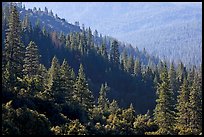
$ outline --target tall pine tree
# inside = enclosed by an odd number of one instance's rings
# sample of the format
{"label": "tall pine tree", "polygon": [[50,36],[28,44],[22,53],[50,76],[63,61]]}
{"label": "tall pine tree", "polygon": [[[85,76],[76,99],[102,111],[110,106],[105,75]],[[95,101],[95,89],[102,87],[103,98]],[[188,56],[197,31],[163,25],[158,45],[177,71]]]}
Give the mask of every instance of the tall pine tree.
{"label": "tall pine tree", "polygon": [[23,66],[24,68],[23,70],[25,75],[26,75],[30,77],[31,77],[38,74],[37,73],[37,72],[39,68],[39,57],[38,48],[36,44],[35,44],[32,40],[26,48],[25,57],[24,62],[25,62]]}
{"label": "tall pine tree", "polygon": [[201,86],[199,82],[199,78],[197,74],[194,76],[194,80],[191,88],[190,89],[190,95],[189,100],[190,106],[189,111],[190,109],[190,127],[192,131],[192,133],[197,135],[201,133],[202,131],[202,91]]}
{"label": "tall pine tree", "polygon": [[189,102],[189,91],[188,82],[185,77],[183,83],[181,86],[181,87],[177,100],[178,98],[177,108],[178,112],[177,114],[176,125],[176,129],[179,131],[178,134],[181,135],[189,134],[190,133],[189,126],[190,122],[189,105],[190,105]]}
{"label": "tall pine tree", "polygon": [[78,102],[86,111],[90,111],[88,110],[93,108],[94,101],[94,98],[91,91],[89,90],[87,81],[86,80],[84,71],[83,66],[84,65],[80,64],[80,69],[79,67],[78,75],[76,81],[74,85],[74,94],[73,96],[74,100]]}
{"label": "tall pine tree", "polygon": [[21,41],[20,35],[21,27],[20,23],[19,14],[16,7],[11,4],[10,11],[10,15],[8,21],[8,29],[6,33],[5,48],[4,47],[3,57],[3,61],[2,65],[4,66],[3,69],[3,71],[7,70],[6,71],[8,77],[6,78],[7,80],[7,84],[10,83],[10,86],[15,86],[17,83],[17,77],[22,78],[23,76],[22,70],[23,68],[24,60],[23,62],[24,56],[25,48]]}
{"label": "tall pine tree", "polygon": [[155,121],[158,125],[159,126],[159,130],[155,133],[164,135],[167,134],[173,134],[174,118],[175,114],[174,110],[174,106],[173,93],[170,85],[170,81],[168,77],[168,73],[166,63],[164,63],[164,66],[160,75],[161,82],[158,87],[157,91],[158,95],[158,97],[156,100],[157,103],[154,111],[154,115]]}
{"label": "tall pine tree", "polygon": [[110,56],[110,60],[114,65],[118,65],[119,63],[119,56],[120,58],[119,47],[118,43],[115,39],[112,43],[111,47]]}

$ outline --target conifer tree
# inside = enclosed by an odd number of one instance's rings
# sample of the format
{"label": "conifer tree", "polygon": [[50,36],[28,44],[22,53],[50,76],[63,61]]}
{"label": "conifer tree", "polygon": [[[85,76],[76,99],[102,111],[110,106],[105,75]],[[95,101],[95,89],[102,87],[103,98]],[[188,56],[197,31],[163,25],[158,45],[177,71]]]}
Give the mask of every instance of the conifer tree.
{"label": "conifer tree", "polygon": [[187,74],[187,78],[190,88],[192,86],[195,74],[196,74],[195,71],[195,66],[193,66],[189,71]]}
{"label": "conifer tree", "polygon": [[201,86],[199,82],[198,76],[197,73],[194,77],[193,83],[191,88],[190,89],[190,94],[189,101],[190,105],[188,106],[190,106],[189,110],[190,114],[190,127],[192,131],[193,134],[197,135],[201,133],[202,131],[202,91]]}
{"label": "conifer tree", "polygon": [[58,60],[55,55],[52,60],[51,66],[48,72],[48,87],[52,94],[55,99],[55,101],[61,101],[58,99],[62,97],[60,97],[61,90],[62,92],[61,85],[60,70],[60,66],[58,62]]}
{"label": "conifer tree", "polygon": [[25,62],[23,66],[24,68],[23,70],[24,74],[30,77],[35,76],[33,75],[37,75],[37,73],[39,66],[39,57],[38,48],[36,44],[35,44],[32,40],[26,48],[25,57],[24,62]]}
{"label": "conifer tree", "polygon": [[190,132],[190,127],[189,129],[190,121],[190,117],[189,106],[190,108],[189,99],[189,93],[188,82],[185,77],[183,83],[181,86],[181,87],[177,100],[178,98],[177,108],[178,112],[177,114],[176,125],[176,129],[180,130],[178,134],[182,135],[189,134]]}
{"label": "conifer tree", "polygon": [[[16,7],[11,4],[10,11],[10,15],[8,19],[8,29],[6,33],[5,48],[4,47],[3,58],[3,65],[6,69],[8,74],[9,74],[7,78],[8,81],[7,82],[12,84],[13,87],[16,83],[17,85],[17,77],[22,78],[23,76],[22,70],[24,61],[23,63],[25,49],[24,46],[21,41],[20,34],[21,27],[20,23],[19,14]],[[4,71],[4,67],[3,67],[3,71]]]}
{"label": "conifer tree", "polygon": [[180,85],[181,85],[181,84],[183,81],[184,77],[188,76],[187,75],[186,72],[187,74],[186,69],[187,68],[185,68],[183,63],[181,62],[180,61],[178,68],[177,69],[177,73],[176,71],[177,75],[177,78]]}
{"label": "conifer tree", "polygon": [[139,78],[140,80],[142,76],[141,68],[141,64],[139,59],[138,58],[135,60],[134,67],[134,72],[135,76]]}
{"label": "conifer tree", "polygon": [[22,25],[21,26],[24,33],[27,32],[31,32],[32,28],[30,20],[28,15],[26,13],[26,15],[23,20],[22,23]]}
{"label": "conifer tree", "polygon": [[47,83],[48,78],[48,74],[47,70],[43,64],[39,64],[39,67],[37,73],[37,78],[40,85],[40,88],[43,92],[45,90]]}
{"label": "conifer tree", "polygon": [[176,97],[178,94],[178,89],[179,91],[178,85],[179,87],[176,77],[176,72],[174,67],[174,63],[172,62],[170,66],[169,74],[170,84],[172,90],[174,94],[175,102],[176,104]]}
{"label": "conifer tree", "polygon": [[69,65],[65,59],[62,64],[60,69],[61,73],[61,78],[62,84],[61,82],[61,87],[64,93],[66,100],[70,100],[68,101],[72,100],[73,90],[73,84],[74,84],[72,80],[71,73],[71,69]]}
{"label": "conifer tree", "polygon": [[87,42],[88,48],[90,48],[93,40],[91,28],[89,26],[88,31],[87,35],[88,33],[88,38]]}
{"label": "conifer tree", "polygon": [[154,112],[154,117],[155,121],[158,125],[159,126],[159,130],[156,132],[159,134],[173,134],[174,118],[175,113],[174,110],[174,104],[173,93],[170,85],[170,81],[168,77],[168,75],[166,63],[165,62],[164,67],[160,75],[161,82],[158,87],[157,91],[158,95],[158,97],[156,100],[157,103]]}
{"label": "conifer tree", "polygon": [[132,55],[128,58],[127,62],[128,72],[131,74],[135,73],[134,72],[134,60]]}
{"label": "conifer tree", "polygon": [[119,107],[117,102],[118,101],[114,100],[110,103],[109,108],[109,110],[111,114],[115,114],[119,111]]}
{"label": "conifer tree", "polygon": [[106,59],[108,59],[108,55],[105,42],[103,41],[102,45],[100,49],[100,54]]}
{"label": "conifer tree", "polygon": [[128,60],[127,51],[125,49],[122,54],[122,61],[121,62],[123,70],[127,72],[128,71],[127,60]]}
{"label": "conifer tree", "polygon": [[75,101],[77,101],[80,105],[84,107],[86,111],[89,111],[89,109],[93,108],[94,100],[94,98],[91,91],[89,90],[87,81],[86,80],[84,71],[83,66],[81,63],[80,66],[77,78],[76,77],[76,81],[74,85],[74,93],[73,97]]}
{"label": "conifer tree", "polygon": [[103,111],[107,111],[109,103],[109,101],[107,97],[106,98],[106,94],[108,91],[108,87],[106,82],[104,86],[102,83],[101,88],[99,94],[98,103],[98,107],[102,109]]}
{"label": "conifer tree", "polygon": [[117,41],[115,39],[112,43],[111,47],[110,56],[110,60],[114,65],[118,65],[119,63],[119,55],[120,57],[119,50],[119,46]]}

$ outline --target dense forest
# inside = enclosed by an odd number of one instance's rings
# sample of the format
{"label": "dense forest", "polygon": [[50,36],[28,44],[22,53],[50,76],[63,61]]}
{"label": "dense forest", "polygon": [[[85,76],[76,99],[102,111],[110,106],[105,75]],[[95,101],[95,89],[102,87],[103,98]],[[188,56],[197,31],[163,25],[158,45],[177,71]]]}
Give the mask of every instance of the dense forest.
{"label": "dense forest", "polygon": [[59,32],[46,30],[46,28],[40,26],[38,20],[33,26],[26,15],[21,22],[17,7],[11,4],[3,9],[2,24],[2,33],[4,40],[2,47],[3,52],[2,57],[2,134],[5,135],[178,135],[202,135],[202,66],[187,68],[181,61],[178,65],[171,61],[170,65],[165,61],[160,61],[156,63],[150,60],[145,63],[144,57],[149,55],[144,51],[136,56],[129,54],[126,50],[120,51],[118,40],[114,39],[106,40],[105,38],[97,44],[90,28],[83,27],[82,31],[70,33],[66,35]]}

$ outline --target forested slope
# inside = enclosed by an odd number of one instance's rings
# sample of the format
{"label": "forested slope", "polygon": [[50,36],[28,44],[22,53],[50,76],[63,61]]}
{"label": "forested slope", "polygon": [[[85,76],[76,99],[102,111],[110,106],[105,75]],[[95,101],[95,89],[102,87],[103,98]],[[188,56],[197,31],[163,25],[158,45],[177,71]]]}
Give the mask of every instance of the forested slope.
{"label": "forested slope", "polygon": [[180,62],[175,69],[173,61],[169,68],[166,62],[161,62],[157,65],[152,62],[142,66],[142,61],[140,57],[136,58],[132,55],[128,55],[125,51],[121,54],[119,50],[119,44],[117,40],[110,41],[110,50],[108,50],[106,42],[103,42],[100,47],[94,44],[94,39],[90,28],[88,29],[83,28],[81,32],[77,33],[72,33],[65,36],[56,32],[49,32],[45,28],[41,29],[38,23],[34,26],[31,25],[28,16],[21,23],[17,8],[11,5],[9,16],[5,16],[5,28],[6,28],[4,45],[2,45],[3,52],[2,59],[2,135],[9,135],[89,135],[134,135],[155,134],[164,135],[168,134],[172,135],[181,134],[202,134],[202,80],[201,67],[188,69]]}

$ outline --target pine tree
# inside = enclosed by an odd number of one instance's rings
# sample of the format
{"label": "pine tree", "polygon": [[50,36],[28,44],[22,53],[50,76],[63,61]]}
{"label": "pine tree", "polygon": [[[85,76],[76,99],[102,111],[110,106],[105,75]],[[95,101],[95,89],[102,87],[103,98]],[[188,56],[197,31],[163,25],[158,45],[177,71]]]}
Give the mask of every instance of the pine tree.
{"label": "pine tree", "polygon": [[48,78],[48,74],[47,70],[44,65],[40,64],[39,65],[37,73],[37,78],[40,85],[39,85],[41,90],[44,91],[45,90]]}
{"label": "pine tree", "polygon": [[192,86],[195,74],[196,74],[195,71],[195,66],[193,66],[189,71],[187,74],[187,79],[190,87],[191,86]]}
{"label": "pine tree", "polygon": [[100,54],[106,59],[108,59],[108,55],[105,42],[103,41],[102,45],[100,49]]}
{"label": "pine tree", "polygon": [[110,56],[110,60],[114,65],[118,65],[119,63],[119,55],[120,57],[119,50],[119,46],[117,41],[115,39],[112,43],[111,47]]}
{"label": "pine tree", "polygon": [[134,73],[137,78],[140,79],[142,78],[141,65],[140,60],[137,58],[134,64]]}
{"label": "pine tree", "polygon": [[16,86],[14,85],[17,84],[17,77],[22,78],[23,76],[22,71],[23,67],[24,51],[25,50],[24,46],[21,41],[20,34],[21,27],[20,24],[19,14],[17,10],[16,6],[11,5],[10,10],[10,15],[8,21],[8,27],[9,27],[6,33],[5,48],[4,47],[3,58],[3,66],[4,66],[8,68],[5,68],[3,67],[3,71],[6,69],[8,74],[9,74],[8,77],[7,81],[9,84],[10,82],[12,86]]}
{"label": "pine tree", "polygon": [[107,97],[106,96],[107,91],[108,93],[108,89],[107,82],[104,86],[102,83],[101,88],[99,94],[98,103],[98,107],[102,109],[103,111],[107,111],[109,103],[109,101]]}
{"label": "pine tree", "polygon": [[37,73],[39,66],[39,57],[38,48],[36,44],[35,44],[32,40],[26,48],[25,57],[24,62],[25,62],[23,66],[24,68],[23,70],[24,74],[29,76],[30,77],[35,76],[33,75],[37,75]]}
{"label": "pine tree", "polygon": [[177,99],[178,99],[177,107],[178,113],[177,112],[176,128],[177,130],[178,128],[179,132],[178,134],[182,135],[189,134],[190,132],[190,127],[189,129],[190,121],[190,117],[189,106],[190,108],[189,99],[189,93],[188,82],[185,77],[183,83],[181,86],[181,88]]}
{"label": "pine tree", "polygon": [[21,29],[22,27],[22,41],[23,41],[25,45],[29,44],[31,35],[32,29],[31,23],[29,19],[29,15],[28,17],[27,13],[22,22]]}
{"label": "pine tree", "polygon": [[133,74],[134,72],[134,60],[132,54],[128,59],[127,61],[128,73]]}
{"label": "pine tree", "polygon": [[130,104],[129,108],[122,110],[121,116],[119,113],[119,117],[120,121],[118,122],[118,126],[120,133],[120,134],[125,135],[133,135],[134,132],[133,125],[135,117],[135,111],[132,104]]}
{"label": "pine tree", "polygon": [[88,38],[87,42],[88,48],[90,48],[93,40],[92,36],[92,32],[89,26],[88,31],[87,35],[88,33]]}
{"label": "pine tree", "polygon": [[190,108],[189,107],[190,114],[190,127],[192,131],[193,134],[197,135],[201,133],[202,131],[202,91],[201,86],[199,82],[198,76],[197,73],[194,77],[194,80],[191,88],[190,89],[190,95],[189,100],[190,106],[189,104]]}
{"label": "pine tree", "polygon": [[114,100],[110,103],[109,108],[109,110],[111,114],[115,114],[119,111],[119,107],[117,102],[118,101]]}
{"label": "pine tree", "polygon": [[177,70],[177,78],[180,85],[181,85],[181,84],[183,81],[184,77],[188,76],[187,75],[186,68],[185,68],[183,63],[181,62],[180,62],[178,67]]}
{"label": "pine tree", "polygon": [[61,87],[64,93],[66,100],[70,101],[72,100],[73,90],[73,84],[74,84],[72,80],[71,73],[71,69],[69,65],[65,59],[62,64],[60,69],[61,73],[61,78],[62,84],[61,82]]}
{"label": "pine tree", "polygon": [[61,101],[59,100],[60,96],[57,96],[60,94],[61,90],[61,86],[60,71],[60,66],[58,62],[58,59],[56,57],[55,55],[52,60],[51,66],[48,72],[48,88],[51,92],[53,96],[55,99],[55,101]]}
{"label": "pine tree", "polygon": [[48,10],[46,6],[45,9],[45,13],[48,14]]}
{"label": "pine tree", "polygon": [[30,20],[28,15],[26,13],[26,15],[23,20],[22,23],[22,25],[21,26],[24,33],[27,32],[31,32],[32,28]]}
{"label": "pine tree", "polygon": [[84,71],[83,66],[81,63],[80,66],[78,74],[76,81],[74,85],[74,93],[73,97],[75,101],[76,101],[87,111],[89,111],[89,109],[93,108],[94,100],[94,98],[91,91],[89,90],[87,81],[86,80]]}
{"label": "pine tree", "polygon": [[121,62],[123,70],[127,72],[128,71],[127,60],[128,60],[127,51],[125,49],[122,54],[122,61]]}
{"label": "pine tree", "polygon": [[158,87],[157,91],[158,95],[158,97],[156,100],[157,103],[154,112],[154,117],[155,121],[158,125],[159,126],[159,130],[156,132],[159,134],[173,134],[174,118],[175,113],[174,110],[174,106],[173,93],[170,85],[170,81],[168,77],[167,67],[165,63],[164,66],[164,67],[160,75],[161,81],[161,82]]}
{"label": "pine tree", "polygon": [[177,90],[178,91],[179,90],[178,85],[179,87],[178,82],[176,78],[176,72],[174,67],[174,63],[172,62],[170,66],[169,75],[171,89],[173,90],[175,100],[176,102],[176,97],[178,94]]}

